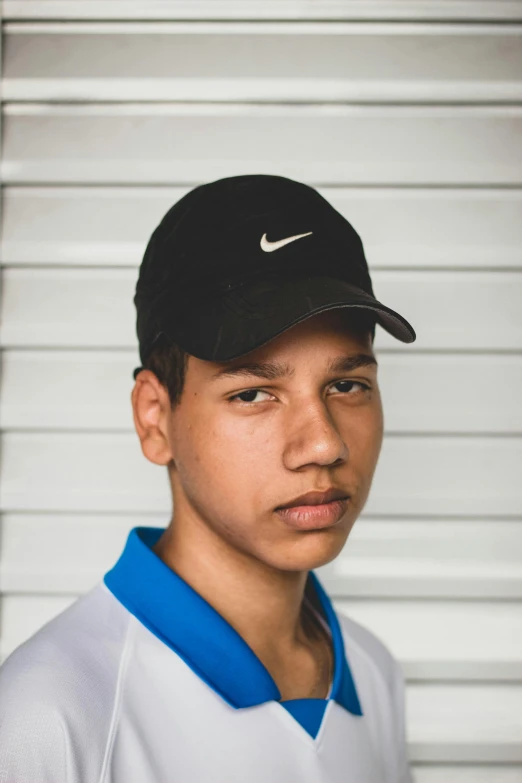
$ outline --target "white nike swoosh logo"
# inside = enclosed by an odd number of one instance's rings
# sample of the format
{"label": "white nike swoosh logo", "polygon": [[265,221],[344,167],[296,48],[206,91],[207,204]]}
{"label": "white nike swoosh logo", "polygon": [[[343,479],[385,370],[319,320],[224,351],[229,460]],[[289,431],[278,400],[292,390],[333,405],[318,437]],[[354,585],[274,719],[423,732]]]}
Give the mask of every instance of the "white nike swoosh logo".
{"label": "white nike swoosh logo", "polygon": [[308,232],[302,234],[296,235],[272,242],[268,241],[266,233],[262,236],[260,243],[261,249],[266,252],[272,252],[298,239],[312,234],[314,232]]}

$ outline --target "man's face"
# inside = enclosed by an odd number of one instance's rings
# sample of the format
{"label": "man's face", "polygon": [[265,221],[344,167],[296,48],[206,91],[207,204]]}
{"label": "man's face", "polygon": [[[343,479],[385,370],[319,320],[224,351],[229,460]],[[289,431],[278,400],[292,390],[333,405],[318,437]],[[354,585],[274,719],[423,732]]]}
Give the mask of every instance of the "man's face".
{"label": "man's face", "polygon": [[[382,442],[383,414],[370,335],[353,331],[348,310],[333,310],[307,319],[249,354],[225,363],[207,362],[190,356],[182,395],[169,420],[168,436],[174,462],[171,466],[175,509],[186,509],[219,535],[228,545],[280,570],[308,570],[327,563],[338,555],[367,499]],[[345,498],[310,509],[301,505],[290,510],[282,508],[304,493],[321,492],[334,488]]]}

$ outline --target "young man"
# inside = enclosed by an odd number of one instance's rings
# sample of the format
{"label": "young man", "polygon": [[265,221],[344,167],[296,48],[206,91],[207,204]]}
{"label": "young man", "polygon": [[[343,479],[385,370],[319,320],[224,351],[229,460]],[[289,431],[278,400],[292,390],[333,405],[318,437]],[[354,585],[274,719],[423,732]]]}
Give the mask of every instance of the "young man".
{"label": "young man", "polygon": [[0,781],[14,783],[412,783],[406,748],[404,682],[400,666],[385,645],[365,627],[337,614],[313,570],[337,557],[367,499],[382,440],[383,420],[372,342],[376,322],[403,342],[413,342],[416,333],[404,318],[375,299],[361,241],[351,225],[311,187],[279,176],[250,175],[224,179],[195,188],[170,209],[152,235],[141,266],[135,300],[142,367],[136,368],[132,402],[135,426],[146,459],[168,468],[174,508],[167,528],[133,528],[120,558],[100,583],[13,653],[0,672]]}

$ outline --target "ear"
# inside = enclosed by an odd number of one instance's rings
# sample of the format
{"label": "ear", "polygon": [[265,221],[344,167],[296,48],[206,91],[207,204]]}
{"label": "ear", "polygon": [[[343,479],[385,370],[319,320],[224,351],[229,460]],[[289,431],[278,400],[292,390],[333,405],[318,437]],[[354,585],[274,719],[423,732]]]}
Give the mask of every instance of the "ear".
{"label": "ear", "polygon": [[160,382],[155,374],[149,370],[142,370],[137,376],[135,384],[131,394],[131,399],[135,429],[140,440],[142,451],[145,457],[155,464],[167,465],[174,459],[169,442],[168,433],[168,418],[171,414],[171,404],[167,389]]}

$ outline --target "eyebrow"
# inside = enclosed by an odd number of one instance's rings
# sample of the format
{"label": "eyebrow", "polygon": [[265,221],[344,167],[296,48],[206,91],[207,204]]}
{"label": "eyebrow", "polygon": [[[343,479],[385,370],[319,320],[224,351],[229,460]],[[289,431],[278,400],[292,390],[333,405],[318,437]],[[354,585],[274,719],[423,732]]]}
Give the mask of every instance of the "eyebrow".
{"label": "eyebrow", "polygon": [[[213,374],[212,379],[216,379],[224,377],[251,376],[262,378],[268,380],[274,380],[287,377],[292,377],[295,373],[294,369],[285,363],[273,362],[253,362],[237,365],[232,367],[228,366],[221,368]],[[378,364],[374,356],[368,354],[360,353],[355,355],[339,357],[333,360],[328,364],[327,372],[343,373],[350,372],[364,366],[377,366]]]}

